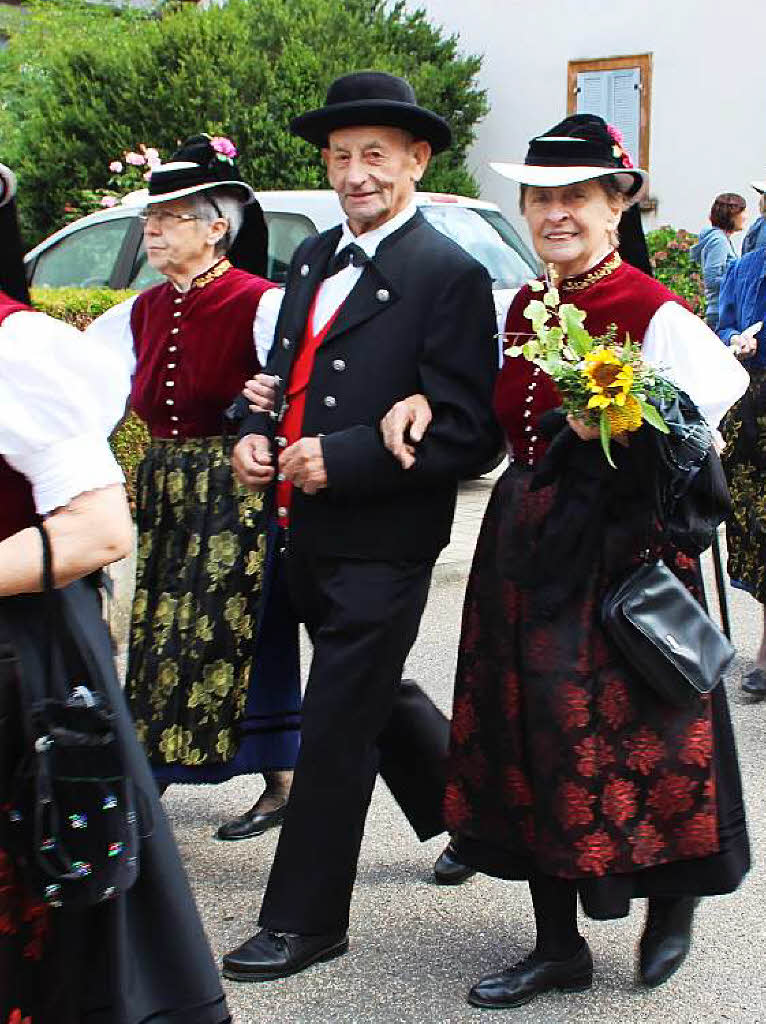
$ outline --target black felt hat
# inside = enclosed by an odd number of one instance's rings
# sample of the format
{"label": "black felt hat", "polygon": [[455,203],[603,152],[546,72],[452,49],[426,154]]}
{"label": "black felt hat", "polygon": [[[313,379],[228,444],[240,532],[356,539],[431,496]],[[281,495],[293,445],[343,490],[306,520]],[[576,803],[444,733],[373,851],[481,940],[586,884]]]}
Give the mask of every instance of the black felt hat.
{"label": "black felt hat", "polygon": [[522,184],[545,187],[556,187],[613,174],[630,203],[634,203],[643,197],[648,188],[648,173],[644,170],[634,167],[629,156],[623,147],[621,134],[596,114],[577,114],[568,117],[543,134],[531,139],[524,164],[491,163],[491,167],[499,173]]}
{"label": "black felt hat", "polygon": [[413,88],[405,79],[388,73],[376,71],[362,71],[343,76],[333,81],[328,90],[324,107],[310,111],[293,119],[290,124],[290,131],[319,147],[326,146],[329,133],[338,128],[361,126],[384,126],[405,129],[418,139],[428,140],[435,155],[451,145],[451,129],[445,120],[433,112],[418,105]]}
{"label": "black felt hat", "polygon": [[30,299],[23,260],[23,247],[19,229],[15,199],[16,187],[16,178],[12,171],[4,164],[0,164],[0,291],[20,302],[28,304]]}
{"label": "black felt hat", "polygon": [[242,199],[246,204],[255,200],[254,190],[242,179],[235,162],[237,151],[231,141],[222,137],[211,137],[206,134],[198,134],[187,139],[173,155],[168,163],[158,165],[151,172],[147,192],[140,195],[144,202],[149,205],[181,198],[198,192],[220,187],[229,187],[242,192]]}

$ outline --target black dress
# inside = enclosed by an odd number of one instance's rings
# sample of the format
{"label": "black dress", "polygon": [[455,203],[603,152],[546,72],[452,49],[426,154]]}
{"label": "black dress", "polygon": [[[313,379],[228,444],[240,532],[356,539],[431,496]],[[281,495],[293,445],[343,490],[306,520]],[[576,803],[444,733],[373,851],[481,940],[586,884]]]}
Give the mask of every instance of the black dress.
{"label": "black dress", "polygon": [[[100,599],[94,587],[80,581],[78,605],[85,619],[108,690],[127,760],[127,771],[149,804],[143,819],[151,823],[151,835],[142,841],[140,878],[125,896],[82,914],[56,911],[40,903],[25,887],[7,848],[8,807],[0,815],[0,1021],[4,1024],[19,1010],[18,1020],[35,1024],[224,1024],[231,1020],[211,954],[180,859],[144,755],[136,739],[114,669],[110,641],[100,613]],[[0,615],[22,644],[43,647],[38,597],[34,595],[0,600]]]}

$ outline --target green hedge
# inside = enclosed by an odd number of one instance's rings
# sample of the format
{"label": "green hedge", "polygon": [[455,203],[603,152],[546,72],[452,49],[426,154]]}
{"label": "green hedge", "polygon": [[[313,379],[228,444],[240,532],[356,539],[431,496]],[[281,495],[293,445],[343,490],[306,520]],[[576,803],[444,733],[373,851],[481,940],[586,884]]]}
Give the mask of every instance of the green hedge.
{"label": "green hedge", "polygon": [[663,226],[647,233],[647,242],[656,278],[685,300],[693,311],[702,318],[705,314],[706,306],[703,280],[699,266],[690,257],[689,250],[697,240],[698,236],[683,229],[676,229],[670,226]]}
{"label": "green hedge", "polygon": [[[95,318],[113,306],[131,296],[133,292],[104,289],[44,288],[33,290],[32,299],[36,309],[73,325],[81,330],[88,326]],[[110,439],[112,449],[125,474],[131,507],[134,507],[136,471],[148,444],[149,434],[143,422],[132,411],[119,426]]]}

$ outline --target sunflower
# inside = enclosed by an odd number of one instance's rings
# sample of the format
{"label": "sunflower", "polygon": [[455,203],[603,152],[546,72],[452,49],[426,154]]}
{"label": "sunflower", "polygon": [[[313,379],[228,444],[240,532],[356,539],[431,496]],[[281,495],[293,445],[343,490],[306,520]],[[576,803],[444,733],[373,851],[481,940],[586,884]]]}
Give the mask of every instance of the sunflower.
{"label": "sunflower", "polygon": [[606,409],[614,405],[623,407],[633,384],[634,373],[632,365],[622,362],[614,352],[600,346],[585,355],[585,365],[584,374],[588,389],[592,394],[587,407],[591,409]]}
{"label": "sunflower", "polygon": [[641,405],[633,395],[627,395],[623,405],[614,404],[607,409],[606,414],[609,420],[612,436],[638,430],[641,426],[643,419]]}

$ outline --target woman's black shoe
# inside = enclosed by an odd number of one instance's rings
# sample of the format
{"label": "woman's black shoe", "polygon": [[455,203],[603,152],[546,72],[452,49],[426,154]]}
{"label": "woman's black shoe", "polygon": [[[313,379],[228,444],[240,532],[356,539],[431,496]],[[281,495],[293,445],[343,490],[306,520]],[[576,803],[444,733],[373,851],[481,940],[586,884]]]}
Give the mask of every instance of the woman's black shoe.
{"label": "woman's black shoe", "polygon": [[460,861],[451,839],[435,863],[433,871],[436,882],[443,885],[455,885],[463,882],[475,874],[475,870]]}
{"label": "woman's black shoe", "polygon": [[591,952],[584,939],[581,949],[571,958],[561,961],[547,960],[535,952],[505,971],[482,978],[469,992],[468,1002],[474,1006],[486,1008],[512,1008],[526,1004],[542,993],[552,990],[567,992],[585,991],[592,986],[593,964]]}
{"label": "woman's black shoe", "polygon": [[698,899],[694,897],[681,897],[671,900],[651,901],[647,922],[639,944],[639,967],[641,979],[648,987],[657,987],[669,979],[683,963],[690,949],[693,918]]}
{"label": "woman's black shoe", "polygon": [[274,810],[266,812],[257,811],[257,804],[247,812],[220,826],[216,834],[218,840],[231,841],[249,839],[260,835],[269,829],[281,825],[284,819],[286,804]]}

